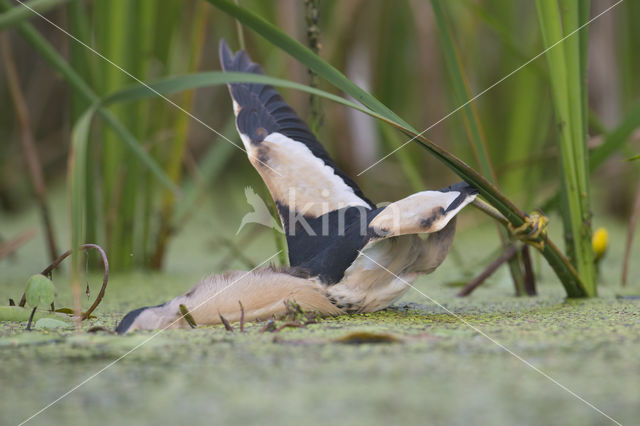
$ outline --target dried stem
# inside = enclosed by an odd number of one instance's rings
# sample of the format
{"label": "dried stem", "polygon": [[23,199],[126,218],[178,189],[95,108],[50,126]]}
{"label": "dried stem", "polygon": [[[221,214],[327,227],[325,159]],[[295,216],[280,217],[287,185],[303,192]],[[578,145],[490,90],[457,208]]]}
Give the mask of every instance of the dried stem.
{"label": "dried stem", "polygon": [[499,266],[508,261],[514,257],[518,251],[518,248],[513,244],[508,246],[500,257],[493,262],[479,275],[460,291],[456,296],[461,297],[467,296],[470,294],[490,276],[496,271]]}
{"label": "dried stem", "polygon": [[55,260],[58,252],[51,219],[47,202],[46,189],[42,172],[42,168],[36,147],[35,140],[30,125],[30,119],[26,101],[22,92],[19,77],[11,47],[6,34],[0,36],[0,48],[6,72],[7,80],[13,102],[15,107],[17,119],[20,127],[22,148],[27,165],[34,191],[38,201],[45,230],[48,246],[49,254],[51,261]]}
{"label": "dried stem", "polygon": [[240,306],[241,313],[240,322],[240,332],[243,333],[244,333],[244,329],[245,313],[244,308],[240,300],[238,302]]}
{"label": "dried stem", "polygon": [[[305,0],[305,20],[307,28],[307,39],[309,47],[316,55],[319,54],[321,46],[319,39],[320,32],[318,24],[319,13],[318,8],[318,0]],[[309,121],[312,130],[316,135],[323,121],[323,115],[320,97],[311,94],[309,98],[310,106]],[[318,87],[318,74],[308,67],[309,81],[310,87]]]}
{"label": "dried stem", "polygon": [[37,307],[36,305],[32,310],[28,321],[26,329],[27,331],[31,331],[31,326]]}
{"label": "dried stem", "polygon": [[219,317],[224,326],[226,330],[230,332],[234,332],[234,330],[232,326],[230,324],[227,319],[222,316],[223,315],[219,313]]}
{"label": "dried stem", "polygon": [[521,250],[522,260],[524,267],[524,290],[528,296],[535,296],[537,293],[535,285],[535,276],[531,260],[530,250],[528,245],[524,244]]}

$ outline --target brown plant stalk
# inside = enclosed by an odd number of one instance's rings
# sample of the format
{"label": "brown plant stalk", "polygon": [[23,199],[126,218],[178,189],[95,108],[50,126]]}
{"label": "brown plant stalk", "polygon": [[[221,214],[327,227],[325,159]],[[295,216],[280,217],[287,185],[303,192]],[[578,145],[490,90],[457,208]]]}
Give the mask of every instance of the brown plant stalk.
{"label": "brown plant stalk", "polygon": [[0,36],[0,50],[5,67],[8,85],[15,108],[17,120],[20,128],[22,148],[33,187],[39,205],[47,240],[49,255],[52,262],[56,259],[58,251],[47,201],[46,188],[42,172],[42,168],[36,147],[35,139],[31,130],[29,113],[25,99],[21,89],[19,77],[11,47],[6,34]]}

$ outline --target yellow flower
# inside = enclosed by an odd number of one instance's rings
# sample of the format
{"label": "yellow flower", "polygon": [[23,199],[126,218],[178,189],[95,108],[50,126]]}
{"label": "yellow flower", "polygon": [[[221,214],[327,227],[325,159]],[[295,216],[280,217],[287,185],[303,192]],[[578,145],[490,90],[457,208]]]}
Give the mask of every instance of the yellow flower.
{"label": "yellow flower", "polygon": [[595,256],[594,260],[597,262],[603,257],[607,249],[608,245],[608,231],[604,228],[598,228],[594,233],[592,237],[592,245],[594,252]]}

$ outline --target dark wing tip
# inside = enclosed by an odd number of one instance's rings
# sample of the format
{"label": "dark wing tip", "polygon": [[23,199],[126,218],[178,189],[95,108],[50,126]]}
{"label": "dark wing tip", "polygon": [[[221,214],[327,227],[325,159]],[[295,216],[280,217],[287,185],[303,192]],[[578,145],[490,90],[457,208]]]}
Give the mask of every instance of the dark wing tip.
{"label": "dark wing tip", "polygon": [[479,192],[475,187],[465,182],[460,182],[440,190],[440,192],[448,192],[455,191],[461,193],[447,208],[445,212],[451,211],[455,209],[463,203],[469,197],[477,195]]}
{"label": "dark wing tip", "polygon": [[134,310],[126,314],[117,326],[115,332],[121,335],[126,333],[135,321],[137,317],[141,314],[142,310],[143,311],[149,308],[147,307],[143,307]]}
{"label": "dark wing tip", "polygon": [[221,66],[224,72],[243,72],[260,74],[264,74],[264,72],[260,66],[252,61],[248,54],[244,50],[240,50],[234,54],[224,38],[220,40],[219,47],[219,53]]}
{"label": "dark wing tip", "polygon": [[475,187],[465,182],[459,182],[440,190],[440,192],[444,192],[457,191],[468,196],[471,195],[477,195],[479,192]]}
{"label": "dark wing tip", "polygon": [[221,38],[219,45],[219,54],[221,66],[224,71],[227,71],[231,64],[233,60],[233,56],[232,52],[225,39]]}

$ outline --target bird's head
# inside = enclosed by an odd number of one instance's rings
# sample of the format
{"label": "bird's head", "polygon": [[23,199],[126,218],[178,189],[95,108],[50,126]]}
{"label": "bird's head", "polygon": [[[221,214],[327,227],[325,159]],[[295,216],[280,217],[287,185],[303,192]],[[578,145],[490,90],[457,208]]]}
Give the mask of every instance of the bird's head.
{"label": "bird's head", "polygon": [[144,307],[136,309],[126,314],[117,326],[115,330],[120,335],[139,329],[157,329],[164,328],[171,325],[176,319],[178,315],[168,315],[162,308],[166,306],[164,304],[151,307]]}

